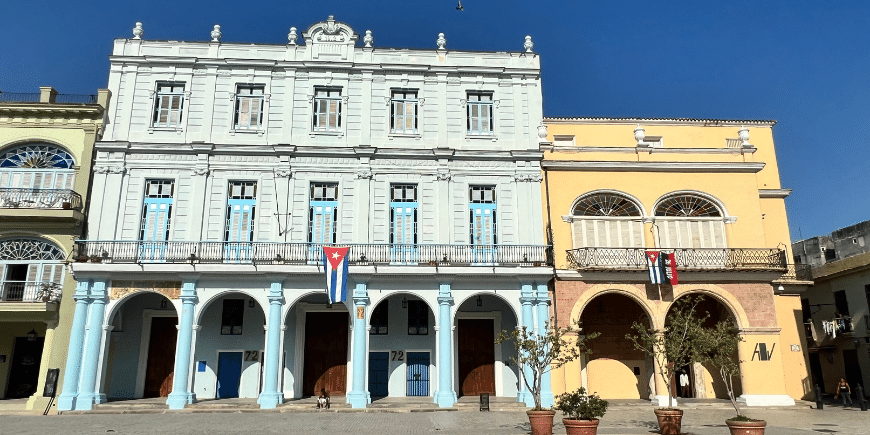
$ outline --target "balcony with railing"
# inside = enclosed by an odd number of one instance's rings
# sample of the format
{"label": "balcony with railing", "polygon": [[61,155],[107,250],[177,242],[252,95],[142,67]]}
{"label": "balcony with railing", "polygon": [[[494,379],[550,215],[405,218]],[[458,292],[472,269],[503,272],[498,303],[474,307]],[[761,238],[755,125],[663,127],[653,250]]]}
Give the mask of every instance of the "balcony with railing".
{"label": "balcony with railing", "polygon": [[[73,104],[97,104],[97,94],[60,94],[28,93],[6,92],[0,92],[0,103],[40,103]],[[45,96],[50,94],[50,97]]]}
{"label": "balcony with railing", "polygon": [[[323,244],[271,242],[165,241],[78,241],[73,259],[78,262],[125,263],[255,264],[290,265],[322,264]],[[552,251],[548,245],[469,245],[447,244],[348,244],[344,245],[324,245],[350,247],[347,258],[350,265],[419,265],[442,266],[546,266],[552,264]]]}
{"label": "balcony with railing", "polygon": [[812,267],[810,265],[802,264],[786,264],[787,269],[785,273],[776,280],[776,282],[787,283],[813,283]]}
{"label": "balcony with railing", "polygon": [[[681,248],[677,249],[655,249],[668,253],[674,253],[678,270],[691,271],[777,271],[784,272],[786,268],[785,251],[779,249],[757,248]],[[627,271],[647,269],[646,248],[580,248],[566,251],[569,268],[584,271]]]}
{"label": "balcony with railing", "polygon": [[81,211],[83,206],[82,202],[82,198],[80,194],[70,189],[45,189],[23,188],[0,188],[0,208],[7,209],[39,209],[70,210]]}
{"label": "balcony with railing", "polygon": [[5,302],[55,302],[59,301],[61,293],[61,285],[58,283],[38,281],[5,281],[0,288],[0,301]]}

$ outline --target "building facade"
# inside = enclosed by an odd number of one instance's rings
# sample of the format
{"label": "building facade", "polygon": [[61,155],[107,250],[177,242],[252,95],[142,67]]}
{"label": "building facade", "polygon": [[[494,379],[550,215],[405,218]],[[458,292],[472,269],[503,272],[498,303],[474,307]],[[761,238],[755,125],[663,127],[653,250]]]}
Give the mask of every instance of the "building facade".
{"label": "building facade", "polygon": [[867,383],[870,379],[870,298],[870,220],[836,230],[829,235],[810,238],[796,242],[792,245],[795,261],[810,266],[814,286],[804,293],[801,299],[806,338],[808,342],[807,355],[814,386],[820,389],[822,393],[834,393],[840,378],[845,378],[854,394],[859,383],[866,393]]}
{"label": "building facade", "polygon": [[[167,396],[168,407],[178,410],[198,399],[237,397],[257,398],[262,408],[274,408],[285,400],[329,392],[336,401],[341,396],[354,407],[364,407],[375,397],[425,396],[442,406],[452,406],[459,396],[487,393],[530,401],[509,358],[517,349],[492,343],[497,332],[522,325],[541,329],[550,309],[546,284],[552,275],[542,230],[540,153],[535,129],[541,122],[540,64],[529,37],[519,52],[461,52],[447,49],[443,33],[428,50],[377,48],[370,30],[361,38],[351,27],[330,17],[300,33],[292,27],[285,45],[222,44],[218,25],[211,33],[211,42],[147,41],[139,23],[132,39],[115,40],[108,86],[117,96],[108,109],[109,126],[97,146],[87,239],[80,242],[72,266],[78,286],[66,374],[58,409],[88,409],[109,399]],[[329,305],[325,289],[322,246],[350,246],[347,302]]]}
{"label": "building facade", "polygon": [[95,95],[58,94],[53,88],[45,87],[38,93],[0,93],[0,223],[0,375],[0,398],[28,398],[26,409],[41,409],[46,407],[50,397],[42,397],[49,368],[61,368],[65,359],[74,302],[72,296],[75,285],[64,264],[73,250],[73,242],[83,235],[85,208],[90,177],[93,145],[102,132],[104,111],[110,95],[105,89]]}
{"label": "building facade", "polygon": [[[662,328],[674,301],[687,296],[704,295],[703,310],[711,314],[710,321],[731,318],[744,338],[737,355],[742,373],[735,392],[747,405],[790,405],[810,392],[802,350],[806,346],[794,315],[799,309],[799,294],[809,283],[797,279],[787,261],[789,235],[784,202],[791,190],[781,188],[773,142],[772,121],[741,121],[664,119],[580,118],[546,118],[542,138],[546,225],[554,247],[556,277],[553,315],[557,324],[580,326],[580,334],[601,333],[591,344],[593,353],[565,366],[552,377],[554,394],[584,386],[606,398],[648,398],[666,406],[668,397],[723,398],[728,396],[717,371],[697,364],[677,369],[689,376],[690,384],[669,393],[650,359],[624,339],[636,321],[647,327]],[[651,284],[647,267],[646,250],[675,254],[678,284]]]}

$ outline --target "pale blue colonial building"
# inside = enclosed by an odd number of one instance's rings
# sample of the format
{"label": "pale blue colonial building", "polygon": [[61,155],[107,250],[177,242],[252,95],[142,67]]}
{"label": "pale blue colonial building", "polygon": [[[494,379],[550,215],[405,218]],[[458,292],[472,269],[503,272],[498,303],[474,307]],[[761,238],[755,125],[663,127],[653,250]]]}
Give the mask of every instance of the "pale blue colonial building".
{"label": "pale blue colonial building", "polygon": [[[97,145],[87,239],[79,242],[72,267],[77,283],[75,317],[59,410],[89,409],[108,400],[166,396],[170,409],[181,409],[197,400],[229,397],[256,398],[263,409],[325,391],[360,408],[380,397],[425,396],[441,406],[452,406],[459,397],[487,393],[532,402],[510,357],[517,349],[492,342],[498,332],[524,325],[537,330],[549,317],[548,283],[552,276],[550,253],[544,239],[538,127],[542,122],[540,64],[529,37],[517,52],[467,52],[450,50],[442,34],[426,49],[391,49],[378,46],[369,30],[363,37],[331,17],[299,33],[291,27],[287,45],[222,43],[218,25],[207,42],[149,41],[138,22],[132,39],[115,40],[108,82],[113,98],[103,139]],[[321,255],[323,245],[350,246],[348,301],[328,305]]]}

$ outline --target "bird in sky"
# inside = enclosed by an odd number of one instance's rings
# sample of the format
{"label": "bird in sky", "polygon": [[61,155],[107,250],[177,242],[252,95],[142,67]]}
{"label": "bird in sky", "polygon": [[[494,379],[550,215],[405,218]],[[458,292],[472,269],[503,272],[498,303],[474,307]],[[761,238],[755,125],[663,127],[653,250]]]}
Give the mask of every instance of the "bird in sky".
{"label": "bird in sky", "polygon": [[464,9],[462,5],[461,0],[459,0],[456,9],[460,11],[463,11]]}

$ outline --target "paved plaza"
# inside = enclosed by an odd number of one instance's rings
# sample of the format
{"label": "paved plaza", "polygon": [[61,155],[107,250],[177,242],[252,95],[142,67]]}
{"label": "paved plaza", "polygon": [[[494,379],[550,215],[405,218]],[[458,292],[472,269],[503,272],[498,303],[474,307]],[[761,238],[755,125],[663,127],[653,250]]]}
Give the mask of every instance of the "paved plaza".
{"label": "paved plaza", "polygon": [[[137,414],[72,414],[41,416],[25,415],[2,415],[1,434],[152,434],[157,433],[216,434],[248,432],[263,434],[529,434],[527,418],[523,411],[497,412],[456,411],[414,412],[405,411],[401,412],[232,412]],[[870,434],[870,412],[830,405],[819,411],[805,405],[792,408],[751,409],[746,412],[753,417],[766,419],[768,423],[767,435],[808,434]],[[601,421],[599,434],[645,434],[656,433],[656,424],[652,406],[616,406],[611,409]],[[725,407],[686,408],[683,423],[684,432],[698,435],[729,434],[723,421],[734,413]],[[558,415],[554,434],[565,434]]]}

